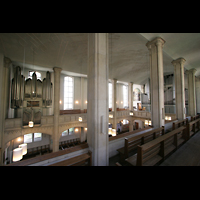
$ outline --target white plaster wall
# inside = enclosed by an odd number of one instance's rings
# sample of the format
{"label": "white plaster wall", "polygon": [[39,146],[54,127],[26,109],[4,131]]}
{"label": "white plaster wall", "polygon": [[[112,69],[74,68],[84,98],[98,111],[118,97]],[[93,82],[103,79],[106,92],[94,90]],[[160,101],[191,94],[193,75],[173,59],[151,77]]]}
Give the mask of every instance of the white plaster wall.
{"label": "white plaster wall", "polygon": [[117,94],[117,108],[123,108],[123,84],[119,83],[118,82],[116,86]]}

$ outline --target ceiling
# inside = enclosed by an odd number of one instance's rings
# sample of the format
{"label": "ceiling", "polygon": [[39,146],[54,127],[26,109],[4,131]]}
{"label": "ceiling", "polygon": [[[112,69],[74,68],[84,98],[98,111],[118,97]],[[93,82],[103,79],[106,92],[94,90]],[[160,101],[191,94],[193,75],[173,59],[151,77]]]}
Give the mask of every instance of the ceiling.
{"label": "ceiling", "polygon": [[[145,43],[159,36],[163,38],[166,42],[163,48],[163,56],[164,74],[168,74],[173,73],[174,68],[170,61],[182,57],[186,59],[185,69],[197,68],[196,76],[200,76],[200,33],[111,33],[109,35],[109,78],[115,78],[121,81],[130,82],[141,84],[145,83],[150,74],[149,69],[149,53]],[[0,33],[0,53],[9,58],[16,64],[37,70],[51,70],[54,66],[63,68],[63,73],[71,75],[76,75],[87,74],[88,33]]]}

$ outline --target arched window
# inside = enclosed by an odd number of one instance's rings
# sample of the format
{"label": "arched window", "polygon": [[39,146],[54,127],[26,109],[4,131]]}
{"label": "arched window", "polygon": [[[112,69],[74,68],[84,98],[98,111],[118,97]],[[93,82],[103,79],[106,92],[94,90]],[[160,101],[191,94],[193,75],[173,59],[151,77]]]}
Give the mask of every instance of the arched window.
{"label": "arched window", "polygon": [[126,107],[128,107],[128,86],[127,85],[123,85],[123,105],[124,109]]}
{"label": "arched window", "polygon": [[64,110],[71,109],[73,109],[74,106],[73,105],[74,89],[74,82],[72,77],[66,76],[64,79]]}

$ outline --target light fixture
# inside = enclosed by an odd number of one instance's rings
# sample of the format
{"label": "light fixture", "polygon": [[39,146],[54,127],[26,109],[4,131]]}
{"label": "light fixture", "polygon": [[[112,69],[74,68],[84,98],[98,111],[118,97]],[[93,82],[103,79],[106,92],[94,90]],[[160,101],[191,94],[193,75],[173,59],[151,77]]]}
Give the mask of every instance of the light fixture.
{"label": "light fixture", "polygon": [[17,140],[19,143],[21,141],[21,137],[20,136]]}
{"label": "light fixture", "polygon": [[149,127],[151,125],[151,121],[149,119]]}
{"label": "light fixture", "polygon": [[75,101],[76,104],[80,103],[78,102],[80,101]]}
{"label": "light fixture", "polygon": [[84,129],[87,131],[87,128]]}
{"label": "light fixture", "polygon": [[78,128],[77,129],[76,127],[75,132],[78,132]]}
{"label": "light fixture", "polygon": [[60,99],[59,103],[62,104],[62,101]]}
{"label": "light fixture", "polygon": [[85,103],[87,104],[88,103],[86,99]]}
{"label": "light fixture", "polygon": [[133,116],[133,111],[130,111],[130,115]]}
{"label": "light fixture", "polygon": [[165,116],[165,120],[171,120],[171,116]]}
{"label": "light fixture", "polygon": [[22,148],[23,152],[22,153],[23,155],[27,154],[27,144],[25,143],[24,144],[20,144],[19,147],[20,148]]}
{"label": "light fixture", "polygon": [[113,114],[109,114],[109,118],[113,118]]}
{"label": "light fixture", "polygon": [[13,151],[13,162],[15,162],[21,160],[23,156],[22,151],[23,153],[23,149],[21,148],[15,148]]}
{"label": "light fixture", "polygon": [[33,127],[34,126],[34,122],[33,121],[29,121],[29,127]]}
{"label": "light fixture", "polygon": [[112,128],[108,128],[108,134],[111,135],[112,135]]}
{"label": "light fixture", "polygon": [[147,119],[146,121],[145,119],[145,125],[148,125],[149,124]]}
{"label": "light fixture", "polygon": [[82,122],[82,117],[79,117],[79,121]]}
{"label": "light fixture", "polygon": [[112,129],[112,136],[116,136],[116,129]]}

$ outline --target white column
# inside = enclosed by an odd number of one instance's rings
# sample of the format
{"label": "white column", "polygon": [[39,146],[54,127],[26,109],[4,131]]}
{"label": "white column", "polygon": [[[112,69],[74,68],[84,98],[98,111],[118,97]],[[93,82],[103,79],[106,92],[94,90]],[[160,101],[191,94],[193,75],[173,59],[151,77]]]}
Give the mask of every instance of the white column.
{"label": "white column", "polygon": [[196,78],[195,84],[196,88],[196,112],[199,113],[200,113],[200,102],[199,104],[200,100],[200,76],[199,76],[197,77]]}
{"label": "white column", "polygon": [[128,87],[129,95],[128,93],[129,103],[129,110],[133,110],[133,84],[134,83],[130,82]]}
{"label": "white column", "polygon": [[108,138],[108,33],[89,33],[88,40],[88,88],[87,97],[88,101],[87,110],[87,140],[89,147],[92,152],[92,166],[105,166],[109,165],[109,161]]}
{"label": "white column", "polygon": [[80,84],[81,92],[81,100],[80,98],[81,110],[85,109],[84,108],[84,102],[85,104],[84,99],[84,92],[85,94],[84,87],[84,77],[81,77],[81,86]]}
{"label": "white column", "polygon": [[52,140],[53,138],[53,152],[59,151],[59,123],[60,107],[60,102],[59,104],[60,98],[60,74],[62,70],[61,68],[55,67],[53,68],[54,72],[54,128],[53,135]]}
{"label": "white column", "polygon": [[184,75],[184,64],[186,60],[184,58],[180,58],[173,61],[172,62],[173,66],[174,64],[174,70],[175,88],[175,93],[176,111],[176,117],[178,120],[182,120],[186,118],[185,111],[185,92]]}
{"label": "white column", "polygon": [[195,74],[197,70],[193,68],[194,69],[187,70],[186,73],[188,76],[188,114],[191,116],[195,116],[197,114],[196,111],[196,99],[195,84]]}
{"label": "white column", "polygon": [[151,122],[153,126],[153,127],[157,128],[163,126],[164,126],[165,123],[164,118],[165,120],[164,105],[164,89],[163,70],[163,56],[162,49],[165,42],[162,38],[158,37],[153,40],[147,43],[146,46],[148,47],[150,55],[150,78],[151,98]]}
{"label": "white column", "polygon": [[112,92],[113,90],[112,97],[113,101],[112,102],[113,107],[112,105],[113,110],[112,108],[113,114],[113,124],[112,126],[115,130],[117,127],[117,119],[116,121],[117,111],[116,112],[117,104],[116,105],[117,98],[117,88],[116,90],[117,83],[117,79],[113,79],[112,82]]}

